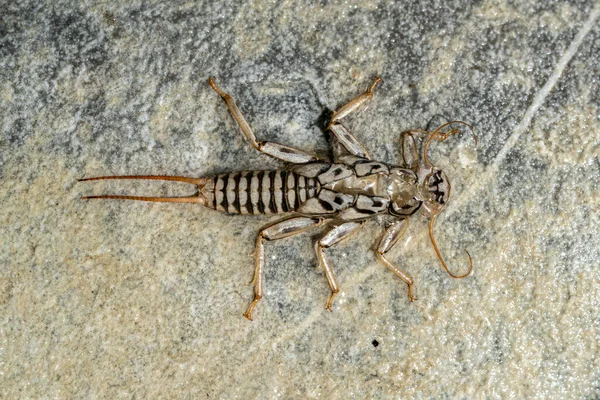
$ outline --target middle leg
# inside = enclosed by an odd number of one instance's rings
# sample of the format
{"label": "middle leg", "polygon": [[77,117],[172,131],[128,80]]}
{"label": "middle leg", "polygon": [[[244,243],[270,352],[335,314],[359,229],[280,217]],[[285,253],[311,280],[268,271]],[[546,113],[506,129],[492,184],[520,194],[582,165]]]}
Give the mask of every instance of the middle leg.
{"label": "middle leg", "polygon": [[340,121],[343,118],[365,105],[368,101],[372,99],[374,89],[378,83],[382,81],[380,77],[376,77],[369,89],[352,100],[333,113],[331,120],[328,127],[345,150],[355,156],[370,159],[370,156],[365,148],[348,130]]}
{"label": "middle leg", "polygon": [[353,99],[349,102],[343,106],[337,111],[335,111],[331,119],[330,125],[334,124],[351,113],[367,103],[368,101],[372,99],[374,90],[377,85],[383,80],[377,76],[374,81],[371,85],[368,90]]}
{"label": "middle leg", "polygon": [[356,222],[352,221],[335,226],[330,230],[321,238],[315,243],[315,250],[319,264],[324,270],[331,290],[331,294],[325,309],[331,310],[332,303],[334,298],[340,290],[335,278],[331,265],[325,254],[324,250],[328,248],[353,234],[361,228],[365,221]]}

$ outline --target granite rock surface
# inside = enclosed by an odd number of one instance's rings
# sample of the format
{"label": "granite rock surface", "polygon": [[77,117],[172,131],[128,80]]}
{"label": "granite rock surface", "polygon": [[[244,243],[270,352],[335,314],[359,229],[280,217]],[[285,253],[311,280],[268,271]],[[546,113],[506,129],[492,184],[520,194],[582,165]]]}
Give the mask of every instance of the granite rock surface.
{"label": "granite rock surface", "polygon": [[[0,308],[0,397],[5,398],[582,398],[600,398],[600,3],[589,0],[553,1],[467,0],[409,2],[343,1],[156,2],[59,1],[0,2]],[[249,148],[220,98],[205,83],[212,74],[235,98],[259,137],[328,155],[328,141],[323,128],[330,112],[365,89],[376,75],[384,79],[368,109],[349,118],[348,126],[378,160],[399,161],[399,132],[452,118],[472,123],[480,139],[476,148],[468,134],[433,146],[430,156],[453,180],[452,198],[436,226],[438,241],[453,270],[465,271],[467,248],[475,262],[472,276],[457,281],[443,271],[428,240],[426,220],[414,217],[407,233],[389,256],[415,278],[418,301],[409,303],[406,285],[378,262],[371,249],[383,229],[374,222],[328,252],[342,289],[330,314],[323,309],[329,292],[324,273],[317,268],[309,234],[267,244],[266,294],[250,323],[241,316],[252,297],[252,252],[256,232],[273,217],[231,217],[194,205],[79,200],[83,194],[183,195],[191,192],[188,185],[132,182],[76,182],[81,177],[129,174],[207,175],[234,170],[277,168],[281,165]]]}

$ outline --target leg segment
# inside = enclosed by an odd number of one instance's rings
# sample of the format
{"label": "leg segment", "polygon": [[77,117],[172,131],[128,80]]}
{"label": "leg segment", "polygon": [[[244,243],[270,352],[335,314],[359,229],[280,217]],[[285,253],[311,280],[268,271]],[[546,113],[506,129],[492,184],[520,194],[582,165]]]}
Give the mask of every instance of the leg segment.
{"label": "leg segment", "polygon": [[389,261],[385,256],[385,255],[397,242],[407,229],[408,225],[408,219],[404,219],[395,222],[390,225],[383,235],[377,249],[377,255],[380,261],[389,269],[393,272],[408,285],[408,292],[410,300],[415,302],[416,298],[413,293],[413,288],[414,280],[410,275],[400,269]]}
{"label": "leg segment", "polygon": [[252,313],[256,305],[263,296],[264,268],[265,260],[264,241],[277,240],[298,234],[322,225],[325,220],[319,217],[294,217],[273,223],[262,228],[258,234],[256,239],[255,256],[255,271],[253,281],[255,294],[254,298],[244,315],[247,319],[252,320]]}
{"label": "leg segment", "polygon": [[[401,152],[404,165],[413,170],[417,167],[419,161],[418,146],[415,138],[425,139],[435,132],[418,129],[413,130],[403,131],[401,134]],[[442,141],[446,139],[448,135],[446,134],[438,134],[432,140],[438,141]]]}
{"label": "leg segment", "polygon": [[337,122],[348,115],[362,106],[372,98],[374,89],[378,83],[382,82],[382,78],[376,77],[374,81],[367,91],[366,91],[350,101],[333,114],[330,124],[331,125]]}
{"label": "leg segment", "polygon": [[368,152],[364,147],[348,130],[348,129],[339,122],[329,125],[329,130],[333,133],[339,144],[339,145],[333,147],[334,149],[334,158],[336,159],[343,155],[348,153],[355,156],[361,157],[366,159],[370,159],[370,156]]}
{"label": "leg segment", "polygon": [[[475,140],[475,144],[477,144],[477,137],[474,132],[472,126],[462,121],[451,121],[442,125],[433,131],[423,130],[420,129],[401,132],[402,156],[405,165],[412,169],[416,168],[419,161],[418,158],[417,144],[415,138],[418,138],[425,141],[423,152],[423,158],[426,164],[429,164],[427,158],[427,149],[431,141],[444,141],[453,135],[461,133],[461,130],[456,128],[452,128],[452,124],[461,124],[466,126],[473,134]],[[451,128],[444,131],[441,130],[447,127]]]}
{"label": "leg segment", "polygon": [[[417,150],[417,142],[414,138],[426,139],[434,133],[435,131],[430,132],[422,129],[413,129],[409,131],[405,131],[400,134],[400,139],[402,146],[402,158],[405,166],[414,170],[419,162],[419,154]],[[452,135],[461,131],[455,129],[451,129],[449,132],[439,133],[431,140],[442,142]]]}
{"label": "leg segment", "polygon": [[258,142],[256,137],[251,128],[233,99],[229,94],[221,90],[214,82],[214,77],[211,77],[208,82],[211,87],[220,95],[227,105],[233,117],[236,121],[250,145],[260,152],[283,161],[298,164],[316,161],[316,157],[303,151],[296,149],[292,147],[273,142]]}
{"label": "leg segment", "polygon": [[335,244],[348,237],[354,233],[363,226],[364,221],[360,222],[348,222],[335,226],[330,230],[320,239],[315,244],[315,251],[320,265],[324,270],[331,290],[331,294],[325,308],[331,311],[332,302],[335,296],[340,290],[335,278],[331,265],[324,252],[325,249],[330,247]]}
{"label": "leg segment", "polygon": [[403,164],[414,171],[417,167],[419,161],[419,157],[417,149],[417,145],[415,137],[425,137],[428,132],[423,130],[412,130],[408,131],[401,132],[401,152],[403,160]]}
{"label": "leg segment", "polygon": [[342,146],[351,154],[357,156],[370,159],[369,155],[364,147],[339,121],[368,102],[373,96],[373,91],[377,84],[382,81],[378,76],[372,84],[369,89],[340,108],[338,111],[334,112],[328,127]]}

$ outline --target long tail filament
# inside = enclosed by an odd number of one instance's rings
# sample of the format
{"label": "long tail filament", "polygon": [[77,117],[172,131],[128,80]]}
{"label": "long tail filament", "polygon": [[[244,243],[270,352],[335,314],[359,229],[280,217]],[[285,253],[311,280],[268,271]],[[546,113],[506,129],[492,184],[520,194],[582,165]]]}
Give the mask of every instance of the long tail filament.
{"label": "long tail filament", "polygon": [[468,254],[469,261],[469,271],[462,275],[456,275],[450,271],[447,265],[443,259],[441,253],[438,248],[437,244],[434,237],[433,229],[435,221],[436,215],[432,215],[429,226],[429,235],[433,246],[437,256],[442,265],[446,271],[450,276],[454,278],[461,279],[467,277],[472,272],[473,264],[472,259],[470,255],[467,250],[464,251]]}
{"label": "long tail filament", "polygon": [[[132,200],[155,202],[197,203],[204,205],[206,204],[206,200],[199,191],[196,195],[183,197],[158,197],[136,196],[107,195],[91,196],[84,196],[81,198],[85,200],[92,199],[109,199]],[[193,178],[178,176],[150,175],[136,176],[127,175],[129,176],[108,176],[87,178],[79,179],[79,181],[109,180],[113,179],[142,180],[157,180],[182,182],[192,184],[197,186],[199,190],[210,180],[206,178]]]}

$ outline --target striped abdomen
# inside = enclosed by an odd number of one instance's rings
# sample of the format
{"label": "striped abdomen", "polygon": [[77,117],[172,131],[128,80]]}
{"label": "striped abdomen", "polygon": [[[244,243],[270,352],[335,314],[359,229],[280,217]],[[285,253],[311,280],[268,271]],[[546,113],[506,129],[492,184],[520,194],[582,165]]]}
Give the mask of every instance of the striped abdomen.
{"label": "striped abdomen", "polygon": [[207,206],[223,212],[242,214],[262,214],[283,213],[295,211],[306,200],[316,195],[318,191],[318,185],[315,179],[305,177],[290,171],[270,170],[272,171],[246,171],[215,175],[212,181],[202,189],[202,193],[207,199]]}

